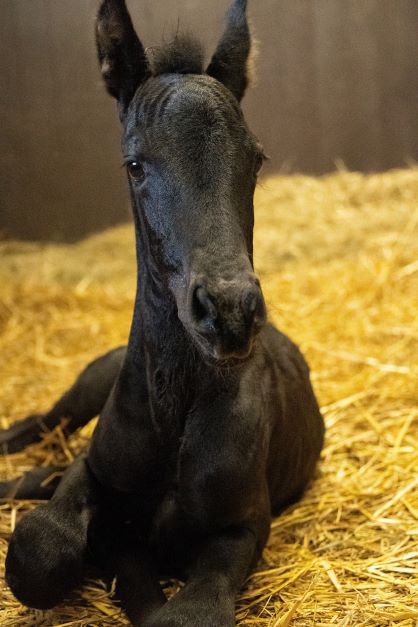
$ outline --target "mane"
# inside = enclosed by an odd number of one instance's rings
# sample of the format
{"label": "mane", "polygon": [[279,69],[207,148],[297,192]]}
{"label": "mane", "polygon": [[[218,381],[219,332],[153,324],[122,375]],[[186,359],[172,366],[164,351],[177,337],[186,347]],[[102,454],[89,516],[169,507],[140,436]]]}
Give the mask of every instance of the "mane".
{"label": "mane", "polygon": [[152,76],[158,76],[166,73],[187,74],[203,74],[203,68],[204,54],[202,44],[195,38],[188,34],[177,34],[173,40],[159,47],[152,47],[147,49],[147,55],[151,68]]}

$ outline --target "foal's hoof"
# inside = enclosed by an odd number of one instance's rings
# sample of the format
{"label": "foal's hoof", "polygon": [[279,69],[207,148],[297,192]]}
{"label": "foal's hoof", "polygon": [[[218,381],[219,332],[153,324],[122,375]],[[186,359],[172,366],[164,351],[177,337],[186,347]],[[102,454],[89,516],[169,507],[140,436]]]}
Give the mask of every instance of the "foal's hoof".
{"label": "foal's hoof", "polygon": [[236,627],[233,598],[214,592],[210,590],[204,591],[200,587],[190,583],[159,609],[150,616],[141,627]]}
{"label": "foal's hoof", "polygon": [[156,615],[144,623],[142,627],[226,627],[235,627],[236,624],[235,619],[223,614],[213,613],[212,614],[200,615],[196,611],[186,614],[177,614],[169,615],[168,612],[166,616]]}
{"label": "foal's hoof", "polygon": [[81,582],[83,574],[83,543],[66,525],[64,520],[56,520],[47,506],[42,506],[27,515],[18,525],[10,541],[6,561],[6,581],[14,595],[23,605],[38,609],[49,609],[62,601],[66,594]]}

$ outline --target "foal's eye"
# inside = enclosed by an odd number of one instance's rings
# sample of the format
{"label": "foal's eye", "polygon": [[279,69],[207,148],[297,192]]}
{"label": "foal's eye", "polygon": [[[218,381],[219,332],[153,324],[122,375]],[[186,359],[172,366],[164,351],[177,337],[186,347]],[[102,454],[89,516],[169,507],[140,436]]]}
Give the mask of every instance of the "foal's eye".
{"label": "foal's eye", "polygon": [[132,161],[127,164],[127,167],[129,175],[134,181],[139,182],[143,181],[145,177],[145,174],[144,169],[141,163],[137,161]]}

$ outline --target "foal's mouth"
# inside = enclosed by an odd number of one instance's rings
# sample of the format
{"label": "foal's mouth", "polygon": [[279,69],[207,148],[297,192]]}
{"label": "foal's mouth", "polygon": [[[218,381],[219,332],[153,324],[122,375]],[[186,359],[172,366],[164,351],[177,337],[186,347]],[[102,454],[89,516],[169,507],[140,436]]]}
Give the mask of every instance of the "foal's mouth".
{"label": "foal's mouth", "polygon": [[215,347],[204,337],[193,333],[193,339],[204,362],[211,366],[212,366],[222,369],[228,369],[241,366],[250,360],[254,353],[256,336],[250,338],[248,345],[245,349],[238,351],[229,351],[227,352],[215,346]]}

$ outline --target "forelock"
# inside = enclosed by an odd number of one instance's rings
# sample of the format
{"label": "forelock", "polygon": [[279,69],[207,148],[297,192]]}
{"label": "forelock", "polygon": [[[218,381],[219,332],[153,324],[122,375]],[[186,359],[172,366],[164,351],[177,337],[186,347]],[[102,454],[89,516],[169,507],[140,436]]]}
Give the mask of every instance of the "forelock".
{"label": "forelock", "polygon": [[147,48],[147,54],[150,64],[153,77],[169,73],[178,74],[203,74],[203,68],[204,54],[202,45],[199,41],[190,35],[183,34],[177,36],[170,42],[160,47]]}

